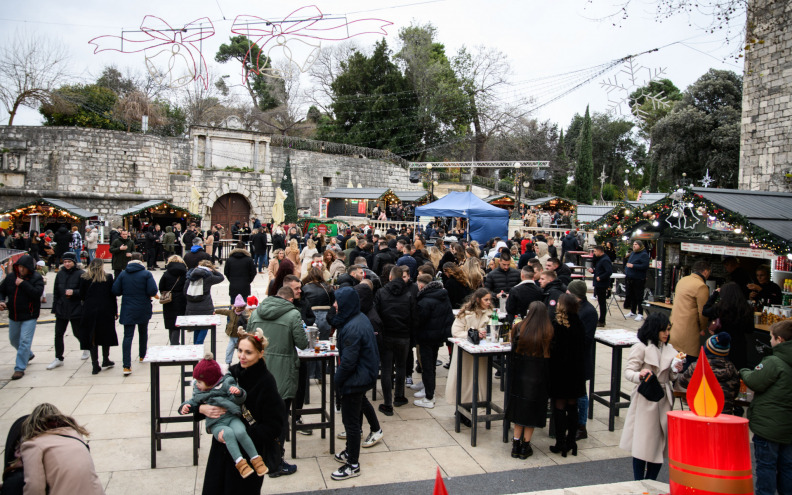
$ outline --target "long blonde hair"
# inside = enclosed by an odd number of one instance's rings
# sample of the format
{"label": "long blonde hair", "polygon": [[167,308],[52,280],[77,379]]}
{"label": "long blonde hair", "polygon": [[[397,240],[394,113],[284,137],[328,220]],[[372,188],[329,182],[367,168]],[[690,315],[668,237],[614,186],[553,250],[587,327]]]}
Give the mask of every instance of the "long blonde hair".
{"label": "long blonde hair", "polygon": [[484,277],[480,262],[478,258],[468,258],[461,267],[462,271],[464,271],[470,284],[470,288],[476,289],[482,286]]}
{"label": "long blonde hair", "polygon": [[439,265],[440,260],[442,259],[443,255],[442,251],[436,246],[429,247],[429,258],[436,271],[442,269]]}
{"label": "long blonde hair", "polygon": [[105,282],[107,279],[106,274],[104,270],[104,261],[99,258],[95,258],[88,266],[85,272],[81,276],[83,279],[98,283],[99,282]]}
{"label": "long blonde hair", "polygon": [[21,439],[22,442],[30,440],[53,429],[63,427],[72,428],[80,434],[86,437],[89,436],[88,431],[77,423],[72,417],[64,415],[53,405],[49,403],[43,403],[35,407],[33,411],[27,419],[23,422],[21,430],[22,434]]}
{"label": "long blonde hair", "polygon": [[167,259],[166,264],[174,262],[183,263],[181,264],[186,264],[181,256],[177,255],[172,255]]}

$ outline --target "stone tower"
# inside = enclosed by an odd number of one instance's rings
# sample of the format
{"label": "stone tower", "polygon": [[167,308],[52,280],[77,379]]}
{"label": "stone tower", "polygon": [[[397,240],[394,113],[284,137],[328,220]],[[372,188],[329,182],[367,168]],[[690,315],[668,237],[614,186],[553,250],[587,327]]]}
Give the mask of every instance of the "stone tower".
{"label": "stone tower", "polygon": [[743,89],[739,183],[739,189],[771,191],[792,191],[792,27],[792,3],[788,0],[750,0],[748,10],[744,84]]}

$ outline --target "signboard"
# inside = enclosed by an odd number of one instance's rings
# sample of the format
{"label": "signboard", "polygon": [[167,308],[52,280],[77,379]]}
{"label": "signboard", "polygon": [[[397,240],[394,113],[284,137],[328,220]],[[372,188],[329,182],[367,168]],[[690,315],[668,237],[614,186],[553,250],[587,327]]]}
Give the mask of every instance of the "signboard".
{"label": "signboard", "polygon": [[327,223],[329,224],[321,223],[309,223],[307,229],[316,228],[318,233],[324,233],[327,237],[327,235],[332,236],[337,236],[338,234],[337,225],[334,223]]}
{"label": "signboard", "polygon": [[365,215],[367,212],[367,201],[363,200],[358,203],[358,208],[357,213]]}
{"label": "signboard", "polygon": [[768,259],[775,259],[776,257],[772,251],[767,250],[755,249],[746,247],[720,246],[704,244],[681,242],[681,250],[691,252],[729,256],[733,256],[749,258]]}
{"label": "signboard", "polygon": [[329,199],[327,198],[320,198],[319,203],[319,218],[327,218],[328,213],[328,209]]}
{"label": "signboard", "polygon": [[715,219],[710,219],[708,216],[707,221],[707,228],[718,231],[732,232],[734,230],[731,224]]}

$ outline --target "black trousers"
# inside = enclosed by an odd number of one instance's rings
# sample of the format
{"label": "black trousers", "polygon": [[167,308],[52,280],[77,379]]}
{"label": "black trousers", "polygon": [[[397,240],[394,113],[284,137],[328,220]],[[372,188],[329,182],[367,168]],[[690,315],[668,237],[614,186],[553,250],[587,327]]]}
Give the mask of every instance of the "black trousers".
{"label": "black trousers", "polygon": [[159,244],[155,244],[154,246],[147,250],[147,268],[151,268],[156,267],[161,247]]}
{"label": "black trousers", "polygon": [[[94,344],[90,350],[91,359],[93,365],[99,365],[98,356],[98,346]],[[109,352],[110,350],[109,346],[101,346],[102,350],[103,362],[109,361]]]}
{"label": "black trousers", "polygon": [[434,394],[436,385],[436,362],[440,345],[432,343],[421,343],[419,346],[420,359],[422,370],[422,379],[425,389],[426,398],[430,400],[434,398]]}
{"label": "black trousers", "polygon": [[341,399],[341,407],[342,421],[347,435],[346,442],[346,449],[348,457],[348,463],[353,465],[358,464],[360,451],[361,439],[361,423],[363,399],[366,392],[356,392],[352,393],[344,394]]}
{"label": "black trousers", "polygon": [[216,260],[219,260],[222,264],[222,246],[218,241],[217,243],[213,243],[212,250],[212,260],[213,264]]}
{"label": "black trousers", "polygon": [[383,339],[383,345],[380,350],[381,358],[381,382],[384,404],[387,406],[393,406],[393,371],[395,365],[396,375],[396,387],[395,396],[400,398],[405,396],[405,365],[410,343],[410,338],[392,338],[385,336]]}
{"label": "black trousers", "polygon": [[594,287],[594,292],[598,302],[599,308],[599,323],[605,323],[607,307],[607,295],[608,287]]}
{"label": "black trousers", "polygon": [[58,317],[56,315],[55,330],[55,350],[56,358],[60,360],[64,360],[64,336],[68,325],[71,323],[72,331],[75,337],[81,321],[81,318],[75,318],[71,319]]}
{"label": "black trousers", "polygon": [[643,310],[642,306],[645,283],[645,279],[641,280],[627,277],[626,279],[626,293],[625,308],[630,310],[632,313],[643,314]]}

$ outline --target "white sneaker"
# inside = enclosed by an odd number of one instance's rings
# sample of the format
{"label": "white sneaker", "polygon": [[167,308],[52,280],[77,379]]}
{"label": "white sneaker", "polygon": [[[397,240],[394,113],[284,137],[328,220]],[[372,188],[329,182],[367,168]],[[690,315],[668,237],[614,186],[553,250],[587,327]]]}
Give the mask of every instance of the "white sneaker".
{"label": "white sneaker", "polygon": [[347,438],[346,431],[343,431],[339,433],[338,432],[337,437],[339,439],[344,440]]}
{"label": "white sneaker", "polygon": [[63,360],[55,359],[53,362],[48,365],[46,369],[50,370],[54,369],[58,367],[62,367],[64,365],[64,361]]}
{"label": "white sneaker", "polygon": [[639,315],[641,314],[635,316],[635,320],[633,321],[642,321],[643,319],[643,315]]}
{"label": "white sneaker", "polygon": [[632,318],[638,315],[634,314],[636,313],[631,312],[626,315],[626,318]]}
{"label": "white sneaker", "polygon": [[373,446],[377,444],[383,437],[383,432],[381,428],[378,432],[370,432],[369,434],[363,442],[362,445],[363,448],[368,448]]}
{"label": "white sneaker", "polygon": [[425,386],[424,385],[422,381],[420,382],[414,383],[414,384],[409,386],[410,389],[415,390],[423,390]]}
{"label": "white sneaker", "polygon": [[435,403],[434,399],[431,399],[421,398],[419,399],[414,401],[414,405],[420,407],[431,409],[435,407]]}
{"label": "white sneaker", "polygon": [[422,389],[414,394],[414,397],[418,399],[426,397],[425,396],[425,390]]}
{"label": "white sneaker", "polygon": [[90,358],[90,351],[88,350],[84,350],[82,356],[81,355],[81,360],[86,360]]}

